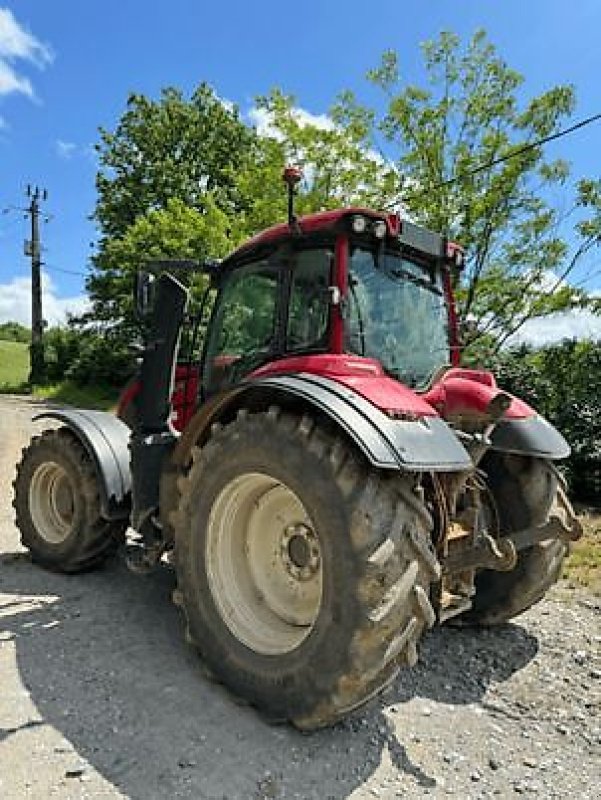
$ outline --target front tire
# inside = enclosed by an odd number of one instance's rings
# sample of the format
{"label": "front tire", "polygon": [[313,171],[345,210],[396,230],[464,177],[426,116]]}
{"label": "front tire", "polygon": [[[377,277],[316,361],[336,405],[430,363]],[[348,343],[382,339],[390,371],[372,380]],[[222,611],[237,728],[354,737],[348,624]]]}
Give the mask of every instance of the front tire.
{"label": "front tire", "polygon": [[431,518],[415,490],[415,476],[382,473],[370,467],[359,454],[307,416],[301,418],[272,409],[264,413],[240,412],[236,420],[224,427],[216,426],[207,445],[194,451],[192,467],[182,484],[181,507],[175,515],[175,558],[178,581],[177,597],[187,617],[189,638],[201,652],[210,670],[228,687],[272,718],[290,720],[303,730],[329,725],[376,694],[395,677],[401,663],[416,663],[416,645],[424,629],[436,619],[429,598],[429,585],[441,572],[430,545]]}
{"label": "front tire", "polygon": [[100,501],[96,471],[88,454],[74,435],[65,428],[48,430],[33,438],[29,446],[23,450],[13,486],[14,490],[13,506],[23,545],[30,550],[33,561],[47,568],[68,573],[76,573],[94,568],[114,554],[123,541],[127,525],[126,521],[107,521],[100,515]]}

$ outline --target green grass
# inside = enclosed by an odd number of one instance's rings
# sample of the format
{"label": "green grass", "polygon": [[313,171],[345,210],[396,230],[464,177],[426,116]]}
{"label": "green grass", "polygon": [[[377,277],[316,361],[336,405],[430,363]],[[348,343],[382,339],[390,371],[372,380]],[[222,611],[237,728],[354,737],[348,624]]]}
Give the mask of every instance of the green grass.
{"label": "green grass", "polygon": [[[113,387],[101,386],[78,386],[69,381],[63,381],[52,385],[36,386],[32,392],[33,396],[39,399],[45,399],[78,407],[102,410],[111,410],[116,406],[120,390]],[[0,340],[0,393],[30,394],[31,388],[28,383],[29,367],[29,350],[27,344],[17,342]]]}
{"label": "green grass", "polygon": [[29,354],[28,345],[23,343],[17,342],[0,340],[0,392],[20,392],[27,391],[27,382],[29,370]]}
{"label": "green grass", "polygon": [[68,381],[52,385],[35,387],[33,395],[40,399],[45,399],[78,407],[100,410],[111,410],[116,406],[120,390],[113,387],[101,386],[78,386]]}
{"label": "green grass", "polygon": [[572,545],[571,552],[564,566],[564,576],[570,583],[588,588],[594,595],[601,596],[601,513],[597,511],[589,511],[580,516],[584,531],[583,537]]}

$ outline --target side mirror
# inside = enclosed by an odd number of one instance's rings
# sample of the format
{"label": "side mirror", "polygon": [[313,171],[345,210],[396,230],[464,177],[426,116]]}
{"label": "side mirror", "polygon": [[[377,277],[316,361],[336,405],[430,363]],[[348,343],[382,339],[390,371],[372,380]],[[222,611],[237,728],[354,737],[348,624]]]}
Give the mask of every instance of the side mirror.
{"label": "side mirror", "polygon": [[154,292],[155,277],[152,273],[140,270],[136,274],[135,278],[134,291],[135,310],[138,317],[142,319],[147,318],[153,309],[155,290]]}

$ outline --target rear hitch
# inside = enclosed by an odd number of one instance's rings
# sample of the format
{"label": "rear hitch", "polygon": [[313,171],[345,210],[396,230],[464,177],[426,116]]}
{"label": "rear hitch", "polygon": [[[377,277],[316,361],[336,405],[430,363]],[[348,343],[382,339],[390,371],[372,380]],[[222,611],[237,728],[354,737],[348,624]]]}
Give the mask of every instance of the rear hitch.
{"label": "rear hitch", "polygon": [[442,562],[443,571],[449,573],[477,569],[486,569],[500,571],[510,571],[517,565],[517,555],[515,543],[510,538],[495,539],[486,533],[481,533],[476,542],[468,548],[452,548],[450,553]]}
{"label": "rear hitch", "polygon": [[518,552],[546,540],[557,539],[569,542],[578,540],[582,535],[582,526],[572,512],[564,492],[560,489],[559,496],[561,503],[553,509],[544,525],[531,527],[495,539],[485,532],[480,533],[475,542],[466,546],[460,541],[450,547],[448,555],[441,560],[443,571],[448,574],[477,569],[484,569],[500,571],[510,571],[516,567]]}

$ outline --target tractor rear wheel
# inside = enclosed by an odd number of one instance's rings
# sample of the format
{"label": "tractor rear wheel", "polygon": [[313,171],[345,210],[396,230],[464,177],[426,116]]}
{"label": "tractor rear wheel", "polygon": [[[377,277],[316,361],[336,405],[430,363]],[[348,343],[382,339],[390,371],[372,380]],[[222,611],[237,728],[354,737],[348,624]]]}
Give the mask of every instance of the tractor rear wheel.
{"label": "tractor rear wheel", "polygon": [[417,658],[416,645],[425,627],[433,625],[435,615],[429,599],[429,585],[441,572],[430,545],[431,517],[415,489],[416,477],[382,473],[370,467],[355,450],[307,416],[299,417],[274,409],[261,413],[242,412],[226,427],[215,426],[207,445],[194,451],[191,469],[181,484],[181,504],[175,515],[175,559],[178,581],[176,599],[186,614],[189,636],[218,680],[273,719],[291,721],[303,730],[329,725],[373,696],[393,679],[402,663],[413,665]]}
{"label": "tractor rear wheel", "polygon": [[[520,614],[542,599],[548,590],[560,577],[564,558],[570,549],[564,540],[550,539],[538,543],[520,552],[516,568],[508,572],[483,570],[476,577],[476,593],[470,610],[458,618],[456,622],[488,625],[503,623]],[[545,460],[489,453],[484,462],[489,484],[496,502],[502,532],[512,532],[543,524],[551,507],[556,504],[567,509],[568,515],[573,513],[554,471]]]}
{"label": "tractor rear wheel", "polygon": [[114,553],[123,541],[127,525],[126,521],[107,521],[100,516],[100,503],[96,472],[89,456],[75,436],[63,427],[57,430],[48,430],[33,438],[29,446],[24,449],[13,486],[14,494],[13,504],[22,544],[31,551],[32,559],[44,567],[68,573],[80,572],[97,566]]}

